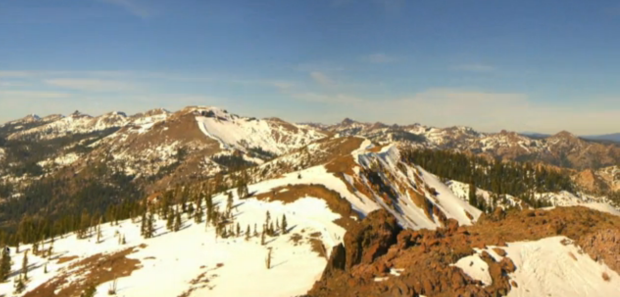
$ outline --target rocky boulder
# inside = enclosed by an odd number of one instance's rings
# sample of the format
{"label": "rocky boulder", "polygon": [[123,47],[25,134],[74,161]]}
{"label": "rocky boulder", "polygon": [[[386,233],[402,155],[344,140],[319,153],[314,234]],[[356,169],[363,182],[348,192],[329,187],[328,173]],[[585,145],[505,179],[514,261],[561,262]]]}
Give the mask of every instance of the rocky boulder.
{"label": "rocky boulder", "polygon": [[389,247],[397,242],[397,235],[402,229],[398,224],[396,219],[389,212],[384,209],[380,209],[371,213],[359,224],[355,226],[345,234],[344,239],[346,254],[346,270],[358,264],[370,264],[377,258],[387,253]]}

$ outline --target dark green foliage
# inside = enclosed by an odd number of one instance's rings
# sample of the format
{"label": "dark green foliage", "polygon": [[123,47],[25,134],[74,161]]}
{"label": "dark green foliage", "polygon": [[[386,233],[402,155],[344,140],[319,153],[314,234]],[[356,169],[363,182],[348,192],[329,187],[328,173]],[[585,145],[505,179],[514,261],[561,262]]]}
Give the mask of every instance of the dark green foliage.
{"label": "dark green foliage", "polygon": [[[85,153],[91,150],[88,146],[93,143],[117,131],[119,128],[108,128],[110,129],[83,134],[72,134],[62,137],[51,139],[37,139],[35,135],[11,140],[5,140],[2,146],[6,152],[5,158],[0,163],[0,168],[9,168],[11,174],[19,176],[26,174],[36,176],[41,175],[44,170],[36,163],[54,156],[65,147],[71,147],[62,153]],[[5,166],[12,163],[16,166]]]}
{"label": "dark green foliage", "polygon": [[11,270],[11,264],[10,249],[7,247],[3,247],[2,256],[0,263],[0,281],[3,281],[2,282],[7,280]]}
{"label": "dark green foliage", "polygon": [[248,150],[248,154],[252,157],[261,159],[267,161],[271,160],[277,157],[277,155],[271,152],[263,150],[261,147],[253,147],[249,149]]}
{"label": "dark green foliage", "polygon": [[423,135],[419,135],[408,132],[398,129],[390,129],[388,132],[392,134],[394,142],[395,141],[407,141],[417,143],[421,143],[425,141],[426,139]]}
{"label": "dark green foliage", "polygon": [[174,233],[175,232],[179,231],[182,227],[183,222],[182,221],[181,213],[180,212],[176,212],[175,215],[175,220],[173,228]]}
{"label": "dark green foliage", "polygon": [[[574,186],[569,174],[563,172],[547,170],[543,168],[536,168],[529,163],[502,162],[498,160],[489,161],[485,158],[469,156],[462,153],[447,151],[423,149],[424,150],[411,150],[403,151],[402,160],[407,163],[419,165],[425,169],[439,176],[471,184],[470,187],[488,190],[499,195],[494,200],[500,200],[503,195],[507,194],[518,197],[535,207],[545,203],[539,202],[534,202],[528,194],[532,192],[543,192],[574,191]],[[481,204],[476,197],[469,196],[470,203]],[[485,208],[494,207],[490,205]]]}
{"label": "dark green foliage", "polygon": [[[143,196],[142,190],[132,182],[133,177],[114,172],[104,164],[96,163],[84,169],[85,175],[72,178],[55,177],[45,178],[34,182],[23,189],[21,197],[8,200],[0,204],[0,217],[2,221],[0,229],[0,238],[5,234],[13,234],[18,231],[19,235],[7,238],[8,242],[14,244],[18,238],[24,243],[28,243],[73,231],[78,231],[81,238],[86,237],[87,229],[96,223],[90,220],[103,216],[105,221],[116,221],[129,218],[138,214],[141,207],[138,202]],[[96,178],[86,177],[95,176]]]}
{"label": "dark green foliage", "polygon": [[285,214],[284,216],[283,214],[281,226],[282,230],[282,234],[287,234],[287,229],[288,225],[287,222]]}
{"label": "dark green foliage", "polygon": [[245,160],[241,154],[234,154],[232,155],[222,155],[216,156],[211,158],[214,162],[227,168],[229,172],[233,172],[237,171],[257,165],[258,164]]}
{"label": "dark green foliage", "polygon": [[469,186],[469,191],[468,200],[469,204],[473,206],[477,206],[478,204],[476,192],[477,190],[474,184],[475,183],[470,183]]}

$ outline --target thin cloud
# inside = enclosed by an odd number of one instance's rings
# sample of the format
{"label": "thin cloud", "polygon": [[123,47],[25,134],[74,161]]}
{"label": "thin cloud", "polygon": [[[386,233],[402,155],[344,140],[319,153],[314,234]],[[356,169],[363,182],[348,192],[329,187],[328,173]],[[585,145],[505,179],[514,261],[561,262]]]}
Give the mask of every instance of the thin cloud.
{"label": "thin cloud", "polygon": [[495,71],[496,69],[495,67],[491,65],[481,64],[461,64],[463,65],[458,65],[453,67],[453,70],[469,72],[471,72],[486,73]]}
{"label": "thin cloud", "polygon": [[151,17],[155,16],[155,12],[151,7],[144,4],[144,2],[136,0],[100,0],[100,1],[121,7],[132,14],[138,17],[145,19]]}
{"label": "thin cloud", "polygon": [[43,81],[48,85],[68,89],[80,91],[99,92],[107,92],[130,91],[136,90],[138,88],[134,85],[129,83],[118,81],[109,80],[91,79],[49,79]]}
{"label": "thin cloud", "polygon": [[312,79],[317,83],[322,86],[327,87],[334,86],[335,84],[333,80],[323,73],[318,71],[314,71],[309,74]]}
{"label": "thin cloud", "polygon": [[362,57],[362,60],[366,62],[377,64],[382,64],[394,62],[397,60],[396,58],[382,53],[375,53],[377,54],[373,54]]}

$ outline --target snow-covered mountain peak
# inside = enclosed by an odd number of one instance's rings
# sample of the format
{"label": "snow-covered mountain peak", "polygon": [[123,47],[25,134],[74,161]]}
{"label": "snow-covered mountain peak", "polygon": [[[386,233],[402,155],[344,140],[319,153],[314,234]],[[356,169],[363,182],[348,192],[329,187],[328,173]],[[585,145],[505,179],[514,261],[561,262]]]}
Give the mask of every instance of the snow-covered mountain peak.
{"label": "snow-covered mountain peak", "polygon": [[255,148],[259,148],[277,154],[282,154],[287,152],[294,148],[298,148],[308,144],[312,141],[325,137],[325,134],[319,131],[305,127],[301,127],[275,118],[266,119],[248,118],[229,113],[225,110],[217,108],[209,107],[207,108],[195,108],[190,110],[195,116],[197,124],[203,133],[208,137],[217,140],[224,149],[237,149],[243,151]]}

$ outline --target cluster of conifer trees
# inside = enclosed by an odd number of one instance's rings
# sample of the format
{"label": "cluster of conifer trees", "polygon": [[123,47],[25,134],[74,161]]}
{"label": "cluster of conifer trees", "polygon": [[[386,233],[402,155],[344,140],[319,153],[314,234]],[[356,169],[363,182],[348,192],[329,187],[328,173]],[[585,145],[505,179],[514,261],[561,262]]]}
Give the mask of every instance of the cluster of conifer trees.
{"label": "cluster of conifer trees", "polygon": [[541,166],[536,166],[530,163],[503,162],[499,160],[490,161],[484,158],[457,152],[425,149],[413,150],[402,151],[402,160],[409,164],[416,164],[433,173],[444,178],[464,182],[500,195],[508,194],[520,198],[536,207],[533,197],[533,192],[544,192],[573,191],[574,187],[569,175],[563,172],[554,170],[548,170]]}

